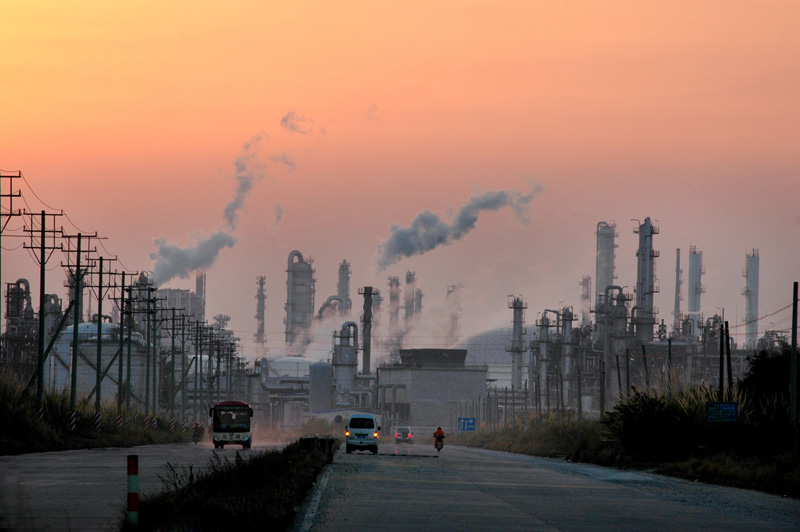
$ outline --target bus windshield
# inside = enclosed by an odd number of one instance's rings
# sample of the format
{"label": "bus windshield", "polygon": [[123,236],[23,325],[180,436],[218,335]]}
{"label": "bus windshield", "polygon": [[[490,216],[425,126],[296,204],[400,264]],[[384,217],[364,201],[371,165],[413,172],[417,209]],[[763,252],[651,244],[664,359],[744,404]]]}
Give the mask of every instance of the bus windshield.
{"label": "bus windshield", "polygon": [[250,413],[248,408],[234,407],[216,406],[213,411],[213,431],[218,432],[250,432]]}

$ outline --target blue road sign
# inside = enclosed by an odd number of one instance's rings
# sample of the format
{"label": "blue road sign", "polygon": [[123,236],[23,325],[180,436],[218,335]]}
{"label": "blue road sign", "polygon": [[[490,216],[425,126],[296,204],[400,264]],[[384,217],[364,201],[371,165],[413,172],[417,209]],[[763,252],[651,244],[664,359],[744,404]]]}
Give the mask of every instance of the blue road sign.
{"label": "blue road sign", "polygon": [[476,431],[476,418],[473,417],[469,418],[458,417],[458,431]]}

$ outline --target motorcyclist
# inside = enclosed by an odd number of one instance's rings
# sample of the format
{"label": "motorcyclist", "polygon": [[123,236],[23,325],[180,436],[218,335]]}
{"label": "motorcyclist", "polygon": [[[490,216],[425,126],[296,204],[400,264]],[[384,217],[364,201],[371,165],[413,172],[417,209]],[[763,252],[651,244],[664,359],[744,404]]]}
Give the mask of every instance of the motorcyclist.
{"label": "motorcyclist", "polygon": [[445,437],[445,433],[443,432],[441,427],[438,427],[436,431],[433,433],[434,441],[435,444],[440,442],[441,441],[443,445],[443,441]]}
{"label": "motorcyclist", "polygon": [[192,439],[195,444],[202,440],[205,432],[205,427],[201,424],[196,424],[193,429]]}

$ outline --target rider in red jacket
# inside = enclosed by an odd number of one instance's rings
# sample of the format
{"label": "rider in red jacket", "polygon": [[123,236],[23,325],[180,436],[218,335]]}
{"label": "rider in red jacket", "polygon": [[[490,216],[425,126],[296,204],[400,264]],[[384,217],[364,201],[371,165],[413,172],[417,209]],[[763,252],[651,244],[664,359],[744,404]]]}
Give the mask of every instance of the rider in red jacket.
{"label": "rider in red jacket", "polygon": [[442,440],[446,437],[441,427],[438,427],[436,431],[433,434],[434,439],[434,443],[436,443],[440,440],[444,441]]}

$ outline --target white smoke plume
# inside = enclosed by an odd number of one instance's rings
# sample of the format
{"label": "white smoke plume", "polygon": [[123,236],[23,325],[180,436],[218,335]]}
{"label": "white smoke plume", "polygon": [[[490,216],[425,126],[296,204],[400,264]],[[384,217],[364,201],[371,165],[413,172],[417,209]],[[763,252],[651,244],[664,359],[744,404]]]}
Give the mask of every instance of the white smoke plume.
{"label": "white smoke plume", "polygon": [[214,263],[221,249],[233,247],[237,241],[234,237],[222,231],[218,231],[206,239],[199,242],[192,247],[182,248],[176,245],[168,244],[164,238],[156,239],[155,243],[158,250],[149,256],[155,261],[152,278],[156,287],[175,277],[185,278],[195,270],[208,268]]}
{"label": "white smoke plume", "polygon": [[471,198],[467,204],[461,207],[451,224],[442,221],[438,215],[428,210],[417,215],[409,227],[391,226],[391,234],[387,240],[379,244],[377,264],[380,271],[406,257],[421,255],[442,245],[448,245],[462,238],[475,227],[480,213],[486,210],[495,211],[507,206],[512,208],[523,223],[528,223],[526,215],[527,206],[543,188],[537,184],[529,193],[524,195],[516,190],[491,191]]}
{"label": "white smoke plume", "polygon": [[312,132],[314,122],[313,120],[297,114],[293,111],[289,111],[281,120],[281,126],[285,129],[290,132],[303,134],[304,135]]}
{"label": "white smoke plume", "polygon": [[282,218],[284,211],[284,210],[280,204],[276,204],[274,208],[275,221],[275,225],[279,224]]}
{"label": "white smoke plume", "polygon": [[235,229],[238,221],[238,212],[243,206],[246,195],[251,191],[255,180],[264,177],[265,173],[265,165],[258,160],[254,151],[266,134],[262,131],[253,136],[243,147],[242,153],[235,161],[237,187],[234,198],[227,204],[224,210],[224,216],[231,228]]}
{"label": "white smoke plume", "polygon": [[286,153],[282,153],[277,155],[272,155],[268,158],[274,163],[283,163],[288,167],[290,171],[295,169],[296,165],[295,161],[291,157],[291,156]]}
{"label": "white smoke plume", "polygon": [[[169,245],[164,237],[154,240],[157,250],[149,255],[155,262],[152,278],[157,287],[175,277],[185,278],[195,270],[208,268],[215,262],[220,251],[225,248],[231,248],[237,243],[236,238],[227,232],[221,230],[185,249],[170,243]],[[243,208],[245,199],[251,190],[255,181],[265,176],[265,165],[258,160],[255,152],[259,144],[267,136],[262,130],[244,144],[241,155],[235,160],[235,172],[236,188],[233,199],[224,207],[223,215],[231,229],[235,230],[238,222],[238,213]]]}

